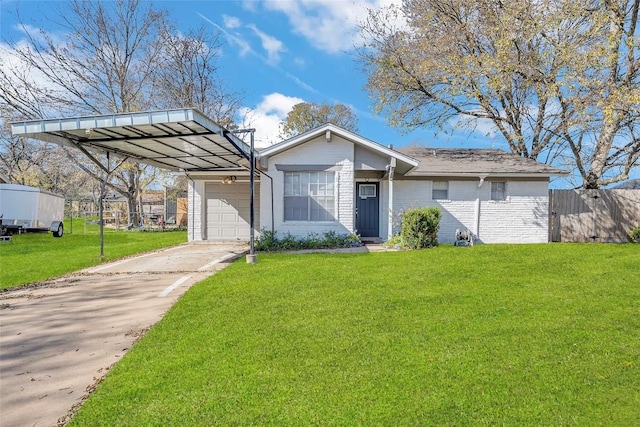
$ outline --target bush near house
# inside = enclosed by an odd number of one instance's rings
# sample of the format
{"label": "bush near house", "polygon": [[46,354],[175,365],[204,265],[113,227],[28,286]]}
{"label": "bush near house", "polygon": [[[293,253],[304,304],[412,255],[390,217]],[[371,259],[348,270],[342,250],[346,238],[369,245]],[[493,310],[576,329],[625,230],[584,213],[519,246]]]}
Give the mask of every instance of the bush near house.
{"label": "bush near house", "polygon": [[640,243],[640,226],[637,227],[632,229],[628,232],[628,233],[627,237],[630,243]]}
{"label": "bush near house", "polygon": [[438,208],[432,207],[408,209],[402,216],[401,242],[403,246],[409,249],[419,249],[437,246],[437,235],[442,214]]}
{"label": "bush near house", "polygon": [[333,231],[326,232],[321,235],[317,233],[309,233],[305,238],[298,238],[286,232],[282,238],[277,238],[277,231],[271,231],[263,229],[260,234],[260,238],[256,239],[255,246],[256,250],[268,252],[293,250],[316,249],[329,249],[340,248],[357,247],[362,245],[358,235],[354,233],[348,234],[339,234]]}

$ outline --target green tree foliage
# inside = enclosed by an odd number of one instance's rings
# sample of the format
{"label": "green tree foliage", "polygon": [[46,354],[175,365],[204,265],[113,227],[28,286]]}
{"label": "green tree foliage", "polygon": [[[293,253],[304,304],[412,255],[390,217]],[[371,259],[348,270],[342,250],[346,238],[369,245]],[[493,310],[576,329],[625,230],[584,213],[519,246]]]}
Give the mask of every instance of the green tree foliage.
{"label": "green tree foliage", "polygon": [[449,130],[457,127],[487,125],[507,142],[512,152],[522,156],[575,169],[584,188],[595,188],[627,178],[630,171],[640,163],[639,117],[640,113],[640,58],[637,23],[640,0],[599,1],[595,0],[533,0],[511,1],[473,0],[404,0],[401,7],[371,11],[361,30],[367,42],[357,53],[368,76],[367,88],[378,112],[386,112],[390,124],[406,130],[427,126]]}
{"label": "green tree foliage", "polygon": [[358,118],[351,108],[343,104],[336,104],[300,103],[295,105],[289,113],[284,121],[280,123],[280,138],[287,139],[293,137],[326,123],[331,123],[350,131],[357,132],[358,126]]}

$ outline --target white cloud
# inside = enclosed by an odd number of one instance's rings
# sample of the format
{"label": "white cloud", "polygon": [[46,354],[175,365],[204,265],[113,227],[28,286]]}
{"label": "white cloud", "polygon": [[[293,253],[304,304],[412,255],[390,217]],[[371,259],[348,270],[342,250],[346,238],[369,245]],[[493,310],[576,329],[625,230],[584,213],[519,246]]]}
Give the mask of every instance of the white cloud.
{"label": "white cloud", "polygon": [[279,63],[280,59],[280,53],[286,50],[283,43],[278,39],[263,32],[258,29],[255,25],[251,24],[252,25],[247,25],[260,39],[263,47],[267,53],[267,62],[272,65]]}
{"label": "white cloud", "polygon": [[239,18],[232,16],[224,15],[223,13],[223,20],[225,28],[233,29],[238,28],[242,25],[242,24]]}
{"label": "white cloud", "polygon": [[266,9],[282,12],[287,16],[294,32],[299,34],[307,39],[317,48],[330,53],[337,53],[350,50],[359,42],[358,24],[366,18],[368,9],[377,9],[394,4],[399,4],[401,0],[360,0],[356,1],[338,0],[273,0],[262,3]]}
{"label": "white cloud", "polygon": [[256,129],[255,137],[254,141],[257,148],[266,147],[281,140],[278,136],[280,131],[279,126],[280,122],[284,120],[295,104],[306,102],[300,98],[287,96],[276,92],[263,97],[262,101],[254,108],[246,107],[242,109],[241,113],[246,116],[250,126]]}
{"label": "white cloud", "polygon": [[[35,98],[31,90],[37,87],[37,92],[46,92],[54,97],[59,96],[67,98],[71,96],[65,89],[54,83],[49,79],[40,71],[21,58],[19,52],[33,49],[32,45],[24,39],[12,44],[7,44],[0,41],[0,69],[11,82],[10,89],[13,96],[22,100],[23,104],[34,106],[39,109],[38,113],[44,116],[53,117],[60,115],[60,110],[54,106],[53,108],[46,103],[41,102]],[[48,62],[53,63],[48,55],[43,55],[39,62],[43,64]],[[80,82],[75,84],[79,86]],[[45,69],[44,65],[40,65]]]}

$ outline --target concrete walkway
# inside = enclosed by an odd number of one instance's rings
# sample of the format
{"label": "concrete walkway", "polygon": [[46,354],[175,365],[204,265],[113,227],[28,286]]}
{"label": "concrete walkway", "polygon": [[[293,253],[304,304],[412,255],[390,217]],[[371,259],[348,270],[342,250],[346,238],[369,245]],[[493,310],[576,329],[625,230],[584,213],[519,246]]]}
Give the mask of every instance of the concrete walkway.
{"label": "concrete walkway", "polygon": [[59,279],[24,289],[0,293],[0,426],[54,426],[64,424],[70,411],[82,403],[114,363],[120,359],[137,339],[156,323],[190,286],[223,268],[246,251],[244,246],[201,244],[189,244],[176,247],[87,269]]}

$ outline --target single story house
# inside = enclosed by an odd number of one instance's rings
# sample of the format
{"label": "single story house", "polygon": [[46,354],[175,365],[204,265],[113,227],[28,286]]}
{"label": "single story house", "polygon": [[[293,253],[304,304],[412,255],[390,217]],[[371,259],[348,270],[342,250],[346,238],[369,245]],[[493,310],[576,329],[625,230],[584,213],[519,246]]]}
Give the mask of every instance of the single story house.
{"label": "single story house", "polygon": [[[420,147],[393,149],[331,124],[327,124],[257,152],[257,172],[254,188],[255,232],[263,229],[276,231],[280,237],[286,233],[301,237],[314,233],[333,231],[341,234],[355,232],[363,238],[385,240],[400,231],[400,214],[408,208],[431,206],[439,207],[443,213],[438,238],[441,243],[454,243],[456,230],[469,230],[475,235],[476,241],[484,243],[541,243],[549,241],[549,181],[551,176],[566,175],[565,171],[499,150],[487,149],[436,149]],[[248,173],[216,171],[189,173],[189,241],[210,241],[249,240],[250,190]]]}

